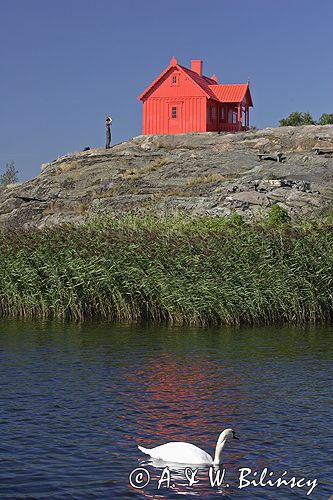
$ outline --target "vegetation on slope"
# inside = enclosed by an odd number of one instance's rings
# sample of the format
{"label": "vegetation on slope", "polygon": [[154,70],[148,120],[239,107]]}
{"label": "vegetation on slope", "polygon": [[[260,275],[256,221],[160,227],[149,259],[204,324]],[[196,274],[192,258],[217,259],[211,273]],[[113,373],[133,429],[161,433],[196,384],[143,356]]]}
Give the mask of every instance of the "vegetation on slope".
{"label": "vegetation on slope", "polygon": [[1,261],[0,276],[0,314],[4,316],[27,317],[48,317],[77,320],[96,318],[125,321],[149,320],[191,324],[259,324],[283,321],[294,322],[318,322],[331,321],[333,314],[332,277],[333,261],[333,225],[327,222],[297,224],[275,209],[266,222],[245,222],[237,215],[228,219],[205,217],[126,217],[121,220],[101,220],[77,227],[63,226],[54,229],[4,232],[0,234]]}
{"label": "vegetation on slope", "polygon": [[320,117],[318,121],[315,121],[309,112],[300,113],[302,112],[293,112],[287,117],[280,120],[279,119],[279,123],[281,127],[286,126],[292,126],[315,125],[326,125],[333,124],[333,113],[323,113]]}

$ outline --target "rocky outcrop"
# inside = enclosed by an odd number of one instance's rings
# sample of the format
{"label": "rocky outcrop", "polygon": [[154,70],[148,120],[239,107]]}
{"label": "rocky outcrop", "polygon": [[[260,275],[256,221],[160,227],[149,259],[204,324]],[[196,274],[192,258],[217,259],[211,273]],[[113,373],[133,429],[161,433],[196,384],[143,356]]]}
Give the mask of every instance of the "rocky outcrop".
{"label": "rocky outcrop", "polygon": [[[165,214],[181,212],[204,215],[228,216],[236,211],[246,217],[262,217],[273,204],[277,203],[286,208],[292,216],[325,214],[331,209],[333,197],[333,154],[317,155],[313,147],[333,147],[333,125],[315,126],[272,128],[235,134],[202,133],[158,136],[140,136],[106,150],[96,149],[67,155],[42,166],[42,172],[37,178],[16,186],[11,186],[0,190],[0,227],[42,227],[64,223],[76,223],[104,214],[119,216],[127,212],[143,213],[149,211]],[[258,153],[273,153],[271,158],[259,160]],[[283,152],[283,162],[274,161],[277,152]]]}

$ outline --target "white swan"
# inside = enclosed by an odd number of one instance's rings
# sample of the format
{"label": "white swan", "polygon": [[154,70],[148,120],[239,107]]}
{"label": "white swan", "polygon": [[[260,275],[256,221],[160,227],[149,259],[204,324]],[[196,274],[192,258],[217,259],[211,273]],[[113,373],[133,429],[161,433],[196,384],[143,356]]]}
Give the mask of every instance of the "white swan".
{"label": "white swan", "polygon": [[139,446],[138,447],[139,450],[155,459],[167,462],[189,464],[203,464],[218,465],[222,463],[221,459],[222,451],[228,438],[239,439],[232,429],[225,429],[220,435],[217,441],[214,458],[203,450],[190,443],[182,442],[171,442],[149,449]]}

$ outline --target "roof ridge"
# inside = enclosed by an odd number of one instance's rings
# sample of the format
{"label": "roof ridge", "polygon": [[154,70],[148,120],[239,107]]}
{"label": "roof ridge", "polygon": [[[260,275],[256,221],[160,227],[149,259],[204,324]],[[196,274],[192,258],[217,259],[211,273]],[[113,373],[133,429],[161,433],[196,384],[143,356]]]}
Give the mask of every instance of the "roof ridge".
{"label": "roof ridge", "polygon": [[209,81],[212,82],[216,83],[216,81],[209,77],[205,75],[200,75],[196,72],[190,68],[186,67],[182,65],[177,65],[179,66],[183,69],[190,72],[199,77]]}
{"label": "roof ridge", "polygon": [[212,86],[248,86],[248,84],[246,83],[234,84],[228,83],[218,84],[220,83],[216,83],[209,85]]}

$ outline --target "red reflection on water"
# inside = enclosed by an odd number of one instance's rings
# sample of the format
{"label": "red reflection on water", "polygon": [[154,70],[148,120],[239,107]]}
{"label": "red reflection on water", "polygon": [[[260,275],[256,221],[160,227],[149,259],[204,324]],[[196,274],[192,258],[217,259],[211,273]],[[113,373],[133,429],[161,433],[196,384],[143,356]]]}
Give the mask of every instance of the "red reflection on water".
{"label": "red reflection on water", "polygon": [[192,360],[175,358],[171,353],[165,353],[162,358],[151,358],[145,367],[145,372],[127,374],[128,382],[138,384],[138,379],[142,381],[142,393],[137,395],[135,402],[138,415],[136,425],[141,431],[142,438],[145,446],[161,444],[166,441],[189,441],[192,435],[197,440],[207,444],[207,436],[213,432],[217,436],[225,427],[230,425],[231,418],[239,406],[241,396],[238,389],[240,385],[240,378],[231,371],[213,361],[201,358]]}
{"label": "red reflection on water", "polygon": [[[127,403],[131,413],[131,420],[124,437],[133,443],[133,435],[139,436],[136,443],[149,448],[170,441],[181,441],[192,442],[213,455],[217,438],[221,431],[236,421],[234,415],[239,415],[244,398],[240,388],[243,381],[239,374],[219,360],[210,359],[204,356],[182,357],[167,352],[157,357],[146,358],[144,368],[125,375],[128,384],[126,388]],[[212,489],[208,482],[207,469],[201,479],[200,485],[189,487],[181,473],[172,480],[173,487],[164,492],[156,488],[161,471],[149,466],[152,481],[149,487],[139,492],[147,498],[158,499],[169,498],[170,493],[202,497],[208,496],[214,493],[226,494],[224,487]],[[238,464],[240,457],[237,442],[229,444],[226,454],[229,464]],[[138,452],[138,458],[148,458]]]}

